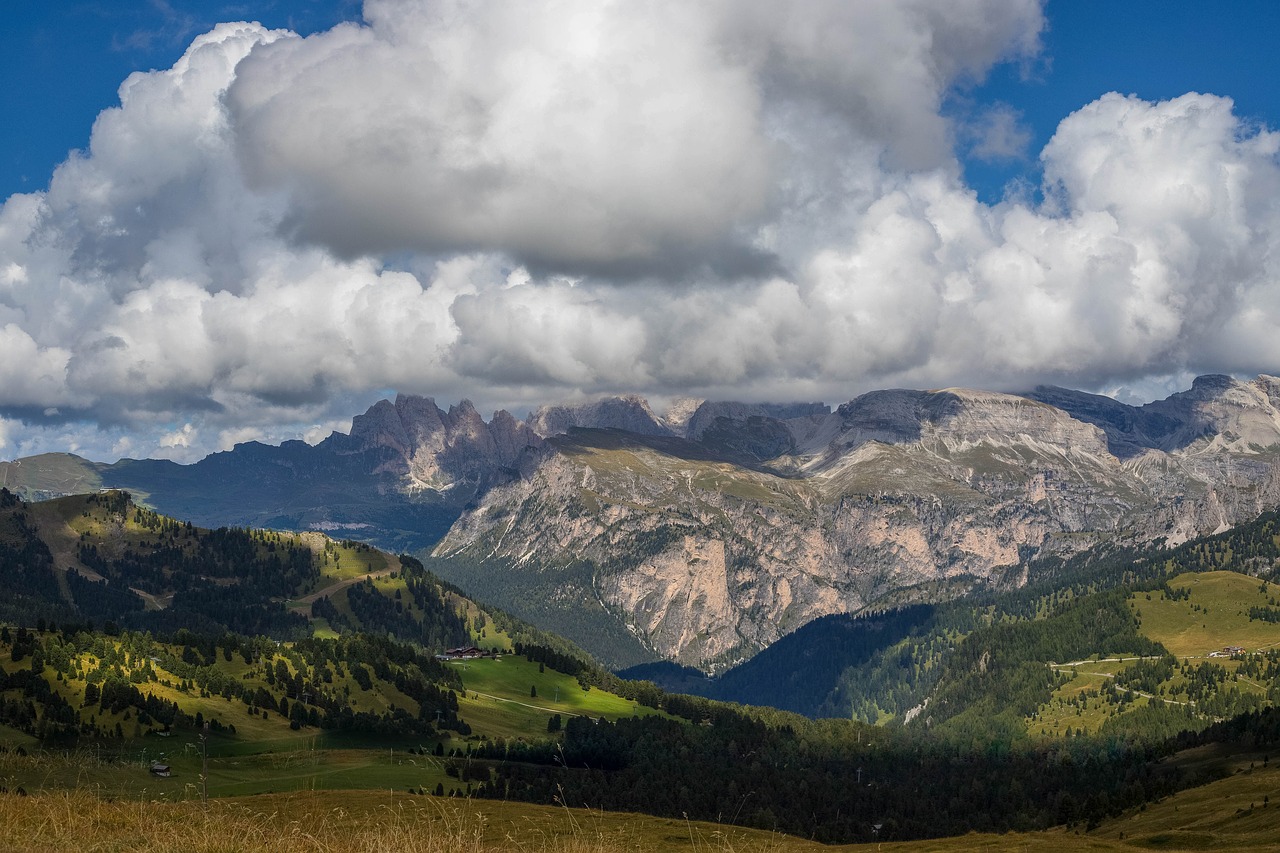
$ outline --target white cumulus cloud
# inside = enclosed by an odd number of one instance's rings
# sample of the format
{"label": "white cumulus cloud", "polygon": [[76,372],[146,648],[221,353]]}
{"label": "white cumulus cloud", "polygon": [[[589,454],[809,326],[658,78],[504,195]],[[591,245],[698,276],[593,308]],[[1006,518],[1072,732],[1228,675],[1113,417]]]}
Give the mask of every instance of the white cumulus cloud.
{"label": "white cumulus cloud", "polygon": [[975,384],[1005,388],[1048,380],[1095,388],[1152,386],[1188,371],[1277,369],[1280,286],[1274,255],[1280,183],[1277,134],[1241,121],[1228,98],[1198,93],[1159,103],[1109,94],[1066,117],[1042,153],[1044,202],[982,203],[965,183],[953,146],[992,157],[1022,156],[1028,141],[1015,113],[997,103],[957,129],[942,114],[945,100],[1001,63],[1035,55],[1044,21],[1038,0],[806,0],[801,3],[367,0],[364,20],[305,38],[247,23],[224,24],[197,38],[173,68],[131,75],[120,87],[121,104],[99,116],[86,149],[59,166],[46,191],[12,196],[0,208],[0,403],[6,451],[82,448],[88,453],[193,457],[243,439],[318,438],[382,395],[397,390],[518,408],[568,395],[612,392],[841,401],[873,386]]}

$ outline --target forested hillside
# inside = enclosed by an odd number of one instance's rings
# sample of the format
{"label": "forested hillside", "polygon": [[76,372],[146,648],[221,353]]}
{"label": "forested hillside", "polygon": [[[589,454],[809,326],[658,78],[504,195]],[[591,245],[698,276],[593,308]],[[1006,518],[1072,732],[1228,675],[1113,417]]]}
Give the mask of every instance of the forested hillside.
{"label": "forested hillside", "polygon": [[[211,752],[213,792],[396,785],[409,791],[622,809],[775,828],[826,841],[875,840],[877,826],[896,839],[1070,824],[1083,827],[1223,773],[1221,762],[1160,761],[1189,746],[1222,743],[1227,751],[1271,749],[1280,665],[1280,586],[1221,566],[1270,573],[1276,518],[1266,515],[1249,528],[1147,555],[1110,550],[1033,568],[1028,586],[955,605],[917,606],[818,621],[711,685],[803,710],[834,705],[841,719],[818,720],[673,693],[611,675],[568,643],[467,598],[413,559],[314,534],[200,528],[156,514],[113,492],[28,505],[0,491],[0,571],[15,592],[0,637],[0,742],[66,750],[35,764],[1,755],[24,785],[56,785],[49,761],[67,763],[87,744],[104,753],[86,771],[123,795],[137,794],[142,780],[120,770],[148,749],[192,777],[198,750]],[[479,646],[490,653],[440,658],[436,653],[451,646]],[[683,671],[686,684],[708,686],[694,671]]]}
{"label": "forested hillside", "polygon": [[[412,646],[367,636],[279,644],[263,638],[177,636],[162,642],[143,634],[102,635],[76,627],[0,629],[0,734],[22,732],[39,738],[45,749],[97,744],[99,758],[79,770],[109,776],[109,789],[126,791],[146,778],[135,757],[164,755],[190,782],[202,770],[188,743],[212,754],[215,792],[303,785],[408,786],[411,793],[469,793],[474,796],[647,812],[775,828],[827,841],[868,840],[877,822],[895,838],[931,837],[974,830],[1024,829],[1098,819],[1207,778],[1152,761],[1186,742],[1134,745],[1121,738],[1082,738],[1042,744],[1012,741],[976,750],[948,734],[885,728],[849,721],[822,721],[661,693],[637,684],[628,697],[603,692],[577,662],[545,647],[521,647],[522,655],[459,664],[424,655]],[[1276,737],[1270,716],[1254,716],[1190,742],[1248,740],[1262,750]],[[152,779],[144,784],[180,796],[184,782]],[[9,780],[48,785],[28,770]],[[28,767],[0,750],[0,766]],[[406,756],[387,767],[385,746]],[[208,725],[208,747],[195,738]]]}
{"label": "forested hillside", "polygon": [[493,647],[508,647],[515,636],[549,645],[564,642],[491,608],[484,608],[427,571],[416,558],[390,555],[364,543],[331,539],[323,534],[235,528],[203,529],[159,514],[134,502],[127,492],[107,491],[29,504],[0,489],[0,575],[10,593],[0,604],[0,620],[31,625],[36,618],[170,634],[184,629],[206,637],[227,632],[285,640],[355,631],[383,634],[438,650],[484,640]]}
{"label": "forested hillside", "polygon": [[[980,733],[1003,727],[1014,733],[1055,735],[1106,726],[1163,736],[1280,700],[1264,678],[1265,688],[1251,688],[1229,656],[1211,665],[1229,670],[1225,678],[1211,678],[1207,654],[1252,638],[1253,658],[1266,673],[1280,607],[1280,587],[1266,587],[1275,580],[1280,559],[1280,513],[1268,512],[1234,529],[1169,548],[1098,547],[1069,559],[1049,558],[1030,562],[1022,588],[976,593],[955,602],[815,620],[746,663],[712,679],[693,669],[657,663],[624,670],[627,676],[652,679],[666,688],[731,701],[773,706],[817,717],[851,717],[869,722],[901,724],[909,719],[961,729],[974,720]],[[1193,650],[1197,659],[1178,665],[1188,671],[1163,684],[1168,700],[1154,703],[1124,686],[1137,675],[1121,671],[1136,664],[1120,661],[1086,666],[1092,676],[1076,676],[1050,665],[1098,656],[1162,657],[1168,633],[1195,615],[1212,615],[1201,631],[1209,645]],[[1226,571],[1241,582],[1209,599],[1220,584],[1210,575]],[[1199,679],[1216,687],[1190,695],[1186,682]],[[1207,578],[1193,595],[1185,578],[1191,574]],[[1177,613],[1166,613],[1163,602],[1182,602]],[[1127,722],[1110,718],[1140,712]],[[1077,720],[1075,709],[1088,708]]]}

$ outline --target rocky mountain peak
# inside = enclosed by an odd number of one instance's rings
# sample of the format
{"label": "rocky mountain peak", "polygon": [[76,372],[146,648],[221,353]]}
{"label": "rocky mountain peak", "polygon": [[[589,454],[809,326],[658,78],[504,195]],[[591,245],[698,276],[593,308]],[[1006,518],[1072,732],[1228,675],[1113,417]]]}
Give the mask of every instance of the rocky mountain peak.
{"label": "rocky mountain peak", "polygon": [[438,450],[444,445],[441,436],[445,429],[443,421],[445,414],[435,403],[433,399],[414,395],[396,395],[395,410],[410,442],[404,451],[409,454],[424,446],[431,446]]}
{"label": "rocky mountain peak", "polygon": [[488,431],[488,425],[470,400],[464,399],[457,404],[451,407],[441,420],[449,446],[465,442],[480,445],[492,444],[492,437]]}
{"label": "rocky mountain peak", "polygon": [[1068,412],[1031,396],[956,388],[930,391],[899,389],[869,392],[839,407],[833,417],[840,425],[825,452],[828,463],[869,441],[895,445],[925,444],[954,451],[979,445],[1000,446],[1031,443],[1043,448],[1056,447],[1062,452],[1108,453],[1105,434],[1090,421],[1073,417]]}
{"label": "rocky mountain peak", "polygon": [[541,447],[543,439],[527,425],[504,410],[498,410],[489,425],[489,431],[493,439],[497,459],[505,466],[514,466],[528,449]]}
{"label": "rocky mountain peak", "polygon": [[[425,410],[428,406],[433,412],[438,423],[440,413],[431,400],[424,398],[409,398],[399,395],[394,403],[385,399],[377,402],[364,413],[353,418],[350,438],[362,448],[387,447],[403,454],[408,454],[417,442],[417,436],[412,435],[406,425],[406,410],[425,415]],[[419,419],[410,416],[409,423],[414,423]]]}
{"label": "rocky mountain peak", "polygon": [[528,424],[533,431],[544,438],[565,433],[572,428],[617,429],[648,436],[670,436],[675,434],[652,410],[645,399],[636,394],[604,398],[590,403],[543,406],[531,413]]}
{"label": "rocky mountain peak", "polygon": [[686,438],[690,437],[687,427],[690,420],[706,401],[700,398],[686,397],[681,397],[672,401],[662,418],[663,422],[674,432]]}
{"label": "rocky mountain peak", "polygon": [[1280,377],[1277,377],[1265,374],[1260,374],[1255,381],[1255,385],[1266,395],[1273,405],[1280,405]]}
{"label": "rocky mountain peak", "polygon": [[1221,374],[1207,374],[1195,377],[1190,392],[1179,392],[1185,394],[1189,393],[1207,397],[1212,397],[1240,386],[1244,384],[1229,375]]}
{"label": "rocky mountain peak", "polygon": [[932,399],[934,392],[899,389],[890,389],[866,393],[838,407],[834,415],[840,422],[841,434],[838,440],[844,447],[852,447],[871,440],[892,444],[906,443],[918,440],[921,434],[921,423],[927,403],[936,409],[951,402],[950,396]]}
{"label": "rocky mountain peak", "polygon": [[382,399],[365,413],[354,418],[349,442],[362,449],[387,448],[394,451],[393,458],[382,465],[380,470],[402,475],[415,488],[444,489],[464,481],[479,486],[506,475],[527,448],[541,446],[541,438],[525,425],[504,411],[494,415],[493,423],[486,423],[471,401],[465,399],[443,412],[431,398],[400,394],[393,402]]}
{"label": "rocky mountain peak", "polygon": [[1169,450],[1186,448],[1202,440],[1210,446],[1242,452],[1251,452],[1280,443],[1280,397],[1277,393],[1278,380],[1274,377],[1263,375],[1247,383],[1222,374],[1196,377],[1191,389],[1145,405],[1142,410],[1157,413],[1178,423],[1178,427],[1163,438],[1160,449]]}

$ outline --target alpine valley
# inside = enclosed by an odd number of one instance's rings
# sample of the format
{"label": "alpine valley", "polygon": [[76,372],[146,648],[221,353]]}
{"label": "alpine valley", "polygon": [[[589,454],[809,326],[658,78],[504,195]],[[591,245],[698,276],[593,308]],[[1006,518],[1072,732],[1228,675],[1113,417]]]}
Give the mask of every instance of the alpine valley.
{"label": "alpine valley", "polygon": [[[29,503],[0,487],[0,847],[7,849],[192,849],[313,850],[634,850],[818,850],[820,843],[906,842],[901,850],[1028,849],[1276,849],[1269,794],[1280,794],[1280,772],[1268,762],[1280,741],[1280,513],[1271,509],[1207,537],[1134,545],[1103,539],[1071,556],[1038,553],[998,583],[974,580],[959,597],[920,604],[889,596],[859,613],[817,617],[714,680],[667,661],[612,674],[574,644],[465,594],[414,557],[321,533],[197,526],[140,505],[125,491],[108,489]],[[545,467],[579,435],[596,436],[591,452],[691,452],[688,439],[574,428],[521,451]],[[12,466],[51,476],[62,458]],[[719,470],[719,457],[684,460]]]}
{"label": "alpine valley", "polygon": [[661,415],[635,396],[537,408],[524,422],[501,410],[487,423],[467,400],[444,411],[432,399],[402,395],[354,417],[350,435],[335,433],[321,443],[243,444],[188,466],[153,459],[98,463],[59,453],[0,463],[0,482],[27,500],[122,487],[158,511],[202,525],[324,531],[417,555],[432,571],[476,596],[576,642],[614,669],[665,659],[715,673],[740,664],[807,623],[831,614],[856,614],[1024,586],[1048,558],[1067,558],[1105,546],[1169,545],[1222,530],[1280,504],[1280,379],[1264,375],[1247,382],[1225,376],[1200,376],[1189,390],[1141,407],[1053,386],[1016,394],[961,389],[876,391],[831,409],[824,404],[757,404],[679,400]]}

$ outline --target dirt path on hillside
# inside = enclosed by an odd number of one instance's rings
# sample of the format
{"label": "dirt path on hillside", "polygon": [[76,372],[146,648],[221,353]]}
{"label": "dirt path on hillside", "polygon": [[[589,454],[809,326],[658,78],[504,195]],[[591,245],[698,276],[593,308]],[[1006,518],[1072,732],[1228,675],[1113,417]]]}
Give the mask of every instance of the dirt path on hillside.
{"label": "dirt path on hillside", "polygon": [[173,592],[161,597],[160,598],[139,588],[129,587],[130,591],[139,597],[154,610],[164,610],[171,604],[174,597]]}
{"label": "dirt path on hillside", "polygon": [[1075,667],[1106,662],[1123,662],[1147,660],[1158,660],[1163,656],[1133,656],[1131,657],[1114,657],[1095,659],[1082,660],[1060,664],[1049,661],[1049,667],[1058,669]]}
{"label": "dirt path on hillside", "polygon": [[559,714],[565,716],[578,717],[586,715],[555,708],[550,708],[497,696],[472,690],[468,690],[472,695],[500,702],[506,702],[553,714]]}
{"label": "dirt path on hillside", "polygon": [[[1156,657],[1133,657],[1129,658],[1107,658],[1095,661],[1081,661],[1070,664],[1050,664],[1050,668],[1060,672],[1069,669],[1075,674],[1089,675],[1113,679],[1117,676],[1113,673],[1090,671],[1076,669],[1079,665],[1093,663],[1160,659]],[[1179,700],[1158,696],[1142,691],[1113,684],[1113,688],[1122,692],[1147,698],[1151,701],[1158,701],[1166,704],[1190,707],[1194,709],[1196,705],[1195,701],[1185,700]],[[1202,714],[1195,712],[1202,717],[1217,722],[1221,722],[1222,718]],[[1191,656],[1187,659],[1201,656]]]}
{"label": "dirt path on hillside", "polygon": [[388,576],[398,569],[398,566],[383,569],[336,582],[317,591],[293,600],[288,609],[306,616],[310,607],[316,600],[339,591],[362,581],[376,579]]}

